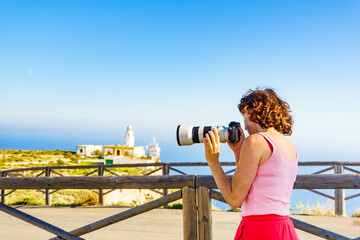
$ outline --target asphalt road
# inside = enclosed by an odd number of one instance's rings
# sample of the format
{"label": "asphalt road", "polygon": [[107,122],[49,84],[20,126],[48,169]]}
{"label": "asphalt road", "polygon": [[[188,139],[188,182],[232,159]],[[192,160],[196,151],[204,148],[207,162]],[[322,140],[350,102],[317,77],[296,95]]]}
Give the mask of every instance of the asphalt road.
{"label": "asphalt road", "polygon": [[[182,210],[156,209],[112,225],[82,236],[84,239],[92,239],[111,240],[115,239],[130,240],[134,239],[175,240],[183,240],[182,217]],[[65,230],[69,231],[110,216],[126,210],[128,208],[111,207],[28,207],[21,206],[16,208],[18,209]],[[28,223],[0,211],[0,240],[47,239],[53,237],[53,235]],[[347,217],[328,217],[306,216],[292,216],[292,217],[346,236],[351,238],[360,237],[360,219]],[[228,240],[233,238],[241,218],[239,213],[233,212],[223,212],[213,211],[213,240]],[[323,239],[298,230],[297,230],[298,235],[301,240],[310,240]]]}

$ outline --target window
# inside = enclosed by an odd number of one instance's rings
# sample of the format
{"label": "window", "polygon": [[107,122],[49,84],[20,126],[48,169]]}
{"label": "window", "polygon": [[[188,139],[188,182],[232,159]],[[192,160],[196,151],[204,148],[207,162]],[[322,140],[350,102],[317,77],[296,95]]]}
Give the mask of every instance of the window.
{"label": "window", "polygon": [[120,156],[120,150],[117,150],[117,155]]}
{"label": "window", "polygon": [[80,153],[83,153],[83,149],[80,149]]}

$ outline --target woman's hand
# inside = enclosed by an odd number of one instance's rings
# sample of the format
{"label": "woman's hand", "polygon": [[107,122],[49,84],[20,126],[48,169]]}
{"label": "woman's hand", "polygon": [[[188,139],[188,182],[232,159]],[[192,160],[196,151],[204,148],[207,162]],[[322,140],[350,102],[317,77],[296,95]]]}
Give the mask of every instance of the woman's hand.
{"label": "woman's hand", "polygon": [[208,163],[208,164],[219,161],[220,143],[220,139],[217,128],[213,127],[213,131],[209,131],[205,136],[203,139],[205,148],[205,156]]}
{"label": "woman's hand", "polygon": [[240,141],[238,142],[231,142],[227,141],[227,143],[231,149],[234,153],[236,161],[237,163],[240,156],[240,152],[241,146],[243,142],[245,139],[245,137],[243,129],[240,127],[239,126]]}

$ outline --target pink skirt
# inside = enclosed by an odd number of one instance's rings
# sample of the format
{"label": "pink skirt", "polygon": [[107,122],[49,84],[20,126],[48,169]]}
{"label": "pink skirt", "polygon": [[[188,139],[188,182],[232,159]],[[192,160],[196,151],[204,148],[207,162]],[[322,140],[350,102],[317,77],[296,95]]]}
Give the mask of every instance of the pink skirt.
{"label": "pink skirt", "polygon": [[234,240],[288,240],[298,240],[296,232],[292,222],[288,216],[281,216],[273,214],[267,215],[257,215],[247,216],[243,217],[241,222],[237,230]]}

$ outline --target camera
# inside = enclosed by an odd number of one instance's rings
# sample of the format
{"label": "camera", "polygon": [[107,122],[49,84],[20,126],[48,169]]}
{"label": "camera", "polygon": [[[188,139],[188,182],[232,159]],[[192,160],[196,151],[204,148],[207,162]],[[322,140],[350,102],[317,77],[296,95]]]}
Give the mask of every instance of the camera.
{"label": "camera", "polygon": [[[182,125],[178,125],[176,132],[177,142],[179,146],[190,145],[197,143],[203,143],[203,139],[208,132],[212,130],[213,126],[196,126]],[[233,142],[240,142],[240,123],[233,121],[229,123],[228,127],[220,126],[216,127],[218,131],[220,139],[220,142],[225,143],[226,141]]]}

